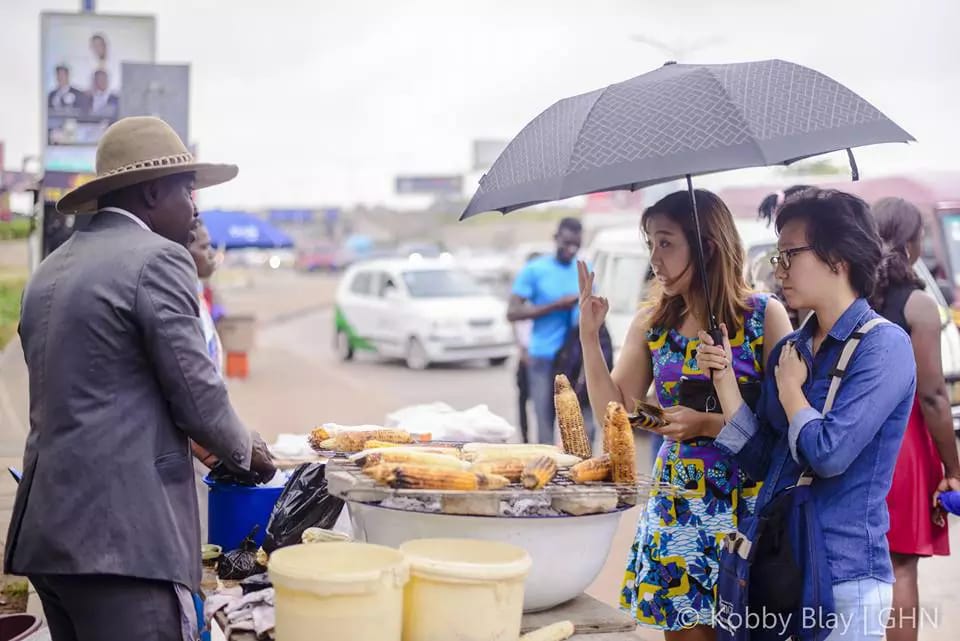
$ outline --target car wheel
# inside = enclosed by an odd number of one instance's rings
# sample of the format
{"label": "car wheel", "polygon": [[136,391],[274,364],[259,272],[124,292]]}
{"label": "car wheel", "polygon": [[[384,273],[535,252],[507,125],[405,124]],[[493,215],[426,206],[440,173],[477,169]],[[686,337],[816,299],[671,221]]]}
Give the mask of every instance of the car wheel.
{"label": "car wheel", "polygon": [[337,353],[341,361],[348,361],[352,359],[354,355],[354,350],[348,335],[343,330],[338,330],[336,337],[336,345]]}
{"label": "car wheel", "polygon": [[426,370],[429,366],[429,358],[422,344],[416,337],[410,339],[407,349],[405,361],[408,368],[412,370]]}
{"label": "car wheel", "polygon": [[509,357],[497,357],[489,359],[490,365],[494,367],[499,367],[505,365],[509,359]]}

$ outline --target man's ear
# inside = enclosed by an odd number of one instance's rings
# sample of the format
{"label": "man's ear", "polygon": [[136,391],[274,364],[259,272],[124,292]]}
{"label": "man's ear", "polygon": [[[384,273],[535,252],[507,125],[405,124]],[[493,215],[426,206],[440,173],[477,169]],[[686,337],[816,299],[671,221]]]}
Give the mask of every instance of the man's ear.
{"label": "man's ear", "polygon": [[152,180],[142,184],[140,191],[140,195],[148,209],[154,209],[160,201],[160,181]]}

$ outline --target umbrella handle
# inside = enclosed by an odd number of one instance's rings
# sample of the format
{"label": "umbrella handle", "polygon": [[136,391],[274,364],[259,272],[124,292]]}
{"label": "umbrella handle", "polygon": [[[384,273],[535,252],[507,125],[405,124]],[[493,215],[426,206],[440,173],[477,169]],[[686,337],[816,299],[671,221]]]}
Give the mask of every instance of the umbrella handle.
{"label": "umbrella handle", "polygon": [[851,178],[853,182],[859,181],[859,171],[856,160],[853,153],[851,148],[847,148],[846,150],[851,171]]}

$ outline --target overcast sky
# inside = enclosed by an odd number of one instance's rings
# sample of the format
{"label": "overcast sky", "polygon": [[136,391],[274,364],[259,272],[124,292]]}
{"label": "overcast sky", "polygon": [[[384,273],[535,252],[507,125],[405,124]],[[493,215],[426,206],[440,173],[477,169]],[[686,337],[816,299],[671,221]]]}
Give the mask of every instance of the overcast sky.
{"label": "overcast sky", "polygon": [[[638,34],[678,49],[703,44],[681,57],[681,62],[727,62],[777,57],[814,67],[860,93],[916,137],[919,143],[863,150],[857,155],[865,177],[899,170],[960,169],[960,129],[956,116],[960,98],[960,2],[949,0],[490,0],[474,3],[446,0],[271,0],[97,0],[99,13],[155,14],[157,22],[157,62],[192,63],[191,136],[203,160],[236,162],[242,168],[236,181],[203,192],[203,206],[319,205],[405,201],[393,195],[393,177],[399,173],[460,173],[469,169],[473,138],[510,138],[553,101],[647,72],[671,56],[631,38]],[[18,169],[23,156],[40,152],[39,12],[78,10],[81,0],[0,0],[0,139],[6,142],[6,166]]]}

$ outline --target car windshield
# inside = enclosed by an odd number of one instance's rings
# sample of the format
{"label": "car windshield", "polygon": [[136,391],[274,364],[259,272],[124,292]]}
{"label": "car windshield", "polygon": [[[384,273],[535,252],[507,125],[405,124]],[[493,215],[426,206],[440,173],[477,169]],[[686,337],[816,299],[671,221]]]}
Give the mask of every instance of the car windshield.
{"label": "car windshield", "polygon": [[952,212],[942,216],[942,220],[945,242],[949,256],[949,262],[952,269],[952,278],[954,287],[960,287],[960,212]]}
{"label": "car windshield", "polygon": [[445,269],[435,270],[412,270],[403,272],[402,277],[411,297],[416,298],[439,298],[476,296],[485,294],[486,290],[479,284],[467,272]]}
{"label": "car windshield", "polygon": [[649,257],[641,255],[635,256],[614,256],[610,258],[606,268],[610,276],[604,279],[605,288],[609,287],[607,292],[611,312],[617,314],[635,314],[640,303],[644,287],[644,278],[648,269]]}

